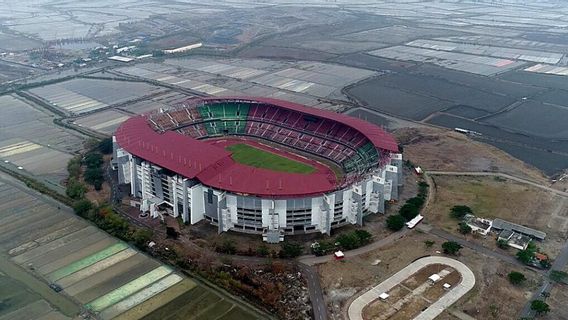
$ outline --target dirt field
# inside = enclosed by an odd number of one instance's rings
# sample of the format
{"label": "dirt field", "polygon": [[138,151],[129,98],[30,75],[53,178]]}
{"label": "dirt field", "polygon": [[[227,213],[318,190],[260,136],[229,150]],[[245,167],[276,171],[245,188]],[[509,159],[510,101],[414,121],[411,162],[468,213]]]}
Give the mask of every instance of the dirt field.
{"label": "dirt field", "polygon": [[[423,256],[437,254],[441,249],[443,239],[417,231],[389,246],[368,254],[346,259],[342,261],[331,261],[317,266],[325,295],[329,305],[331,319],[344,319],[347,306],[358,294],[381,282],[416,259]],[[464,248],[460,251],[461,255],[456,258],[471,268],[476,277],[476,286],[452,307],[464,312],[478,319],[515,319],[518,313],[530,295],[530,291],[536,289],[537,285],[536,277],[532,272],[524,270],[517,270],[513,266]],[[523,272],[528,279],[522,287],[515,287],[508,282],[506,275],[514,270]],[[455,320],[454,316],[446,312],[438,318]],[[427,240],[436,241],[432,248],[427,248],[423,242]],[[499,312],[500,318],[494,318],[491,314],[496,308]]]}
{"label": "dirt field", "polygon": [[557,284],[553,288],[550,296],[546,301],[549,305],[552,311],[547,315],[542,317],[543,320],[561,320],[568,319],[568,309],[566,306],[568,299],[568,285]]}
{"label": "dirt field", "polygon": [[[388,291],[389,295],[388,299],[384,301],[377,299],[363,309],[363,318],[368,320],[397,319],[409,319],[413,318],[423,310],[442,297],[448,291],[442,286],[446,283],[454,286],[461,281],[461,275],[453,269],[447,266],[440,264],[433,264],[423,268],[392,289]],[[428,277],[435,273],[439,273],[444,270],[448,272],[441,281],[433,284],[428,281]]]}
{"label": "dirt field", "polygon": [[[429,223],[458,235],[459,233],[457,229],[459,221],[449,216],[450,208],[456,205],[466,205],[471,208],[476,216],[487,218],[500,218],[543,231],[547,233],[547,239],[536,244],[549,254],[556,255],[564,242],[565,232],[568,227],[568,220],[566,206],[568,202],[560,197],[534,187],[500,178],[486,177],[432,176],[435,186],[434,199],[426,211],[426,218]],[[488,246],[495,246],[494,236],[488,236],[485,240],[481,236],[476,239]]]}
{"label": "dirt field", "polygon": [[475,141],[462,134],[446,130],[431,128],[405,128],[396,130],[395,135],[397,139],[404,147],[404,157],[427,170],[452,171],[498,171],[540,182],[549,183],[548,179],[543,173],[519,160],[492,146]]}
{"label": "dirt field", "polygon": [[[520,310],[531,296],[532,291],[536,290],[538,286],[538,276],[533,272],[526,269],[519,270],[515,267],[502,262],[496,259],[478,254],[469,249],[465,248],[460,251],[461,255],[457,259],[464,263],[474,272],[476,279],[476,284],[474,288],[454,305],[453,304],[452,309],[461,311],[477,319],[516,319]],[[521,286],[517,287],[511,284],[507,278],[507,274],[512,271],[518,271],[523,273],[527,277],[527,281]],[[437,319],[457,319],[446,311]]]}

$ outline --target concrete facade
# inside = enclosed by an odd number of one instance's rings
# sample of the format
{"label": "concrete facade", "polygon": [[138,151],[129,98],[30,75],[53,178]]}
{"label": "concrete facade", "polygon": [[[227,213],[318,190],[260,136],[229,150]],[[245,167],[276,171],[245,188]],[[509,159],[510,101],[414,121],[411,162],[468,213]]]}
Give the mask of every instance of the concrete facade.
{"label": "concrete facade", "polygon": [[384,201],[397,200],[399,183],[402,179],[401,154],[393,155],[392,160],[397,165],[387,165],[368,174],[360,181],[340,190],[317,196],[287,199],[273,198],[263,198],[251,195],[236,194],[212,188],[202,184],[198,181],[189,179],[132,155],[115,145],[113,165],[117,170],[119,183],[130,184],[130,195],[140,199],[140,210],[149,213],[152,218],[163,218],[164,214],[181,218],[186,223],[194,224],[202,220],[206,220],[217,226],[220,233],[230,230],[263,235],[263,239],[268,242],[281,242],[285,235],[319,232],[330,235],[331,229],[347,224],[355,224],[362,225],[364,216],[368,214],[384,213]]}

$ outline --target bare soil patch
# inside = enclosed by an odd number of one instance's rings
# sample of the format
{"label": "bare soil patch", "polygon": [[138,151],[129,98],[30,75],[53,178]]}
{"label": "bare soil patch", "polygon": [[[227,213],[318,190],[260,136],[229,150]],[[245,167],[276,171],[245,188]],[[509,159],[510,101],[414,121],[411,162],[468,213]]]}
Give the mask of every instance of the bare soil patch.
{"label": "bare soil patch", "polygon": [[[330,319],[344,319],[348,305],[361,293],[378,284],[403,268],[416,259],[424,256],[438,254],[441,250],[441,245],[445,240],[432,235],[417,231],[412,233],[393,244],[367,254],[345,259],[341,261],[331,261],[317,266],[326,299],[329,303]],[[451,307],[479,319],[516,319],[519,311],[539,285],[537,273],[525,269],[521,270],[516,267],[491,257],[485,256],[464,247],[458,257],[452,257],[466,264],[474,272],[476,279],[475,287]],[[512,271],[521,271],[528,279],[524,285],[518,287],[508,283],[507,274]],[[357,293],[351,296],[337,298],[334,292],[345,292],[355,289]],[[446,311],[438,318],[455,320],[455,317]],[[434,245],[429,248],[423,243],[427,240],[434,241]],[[451,273],[441,284],[449,281],[453,282]],[[377,259],[382,261],[377,265],[372,265]],[[493,317],[494,312],[498,312],[498,317]],[[409,319],[401,314],[402,319]]]}
{"label": "bare soil patch", "polygon": [[498,171],[540,182],[548,183],[548,178],[539,170],[517,159],[494,147],[471,139],[465,135],[459,133],[441,129],[431,128],[402,128],[395,131],[396,138],[404,147],[404,157],[427,170],[448,171]]}
{"label": "bare soil patch", "polygon": [[[491,177],[451,176],[431,176],[435,186],[433,191],[434,197],[426,210],[426,220],[431,224],[457,235],[461,235],[458,231],[458,220],[450,217],[450,209],[456,205],[466,205],[471,208],[476,216],[490,219],[499,218],[540,230],[547,233],[547,239],[536,244],[549,254],[556,255],[563,244],[564,234],[568,220],[562,217],[553,217],[554,212],[558,211],[558,206],[562,205],[560,197],[549,192],[527,185],[504,179]],[[495,233],[485,237],[469,235],[468,239],[480,242],[489,247],[495,248]]]}

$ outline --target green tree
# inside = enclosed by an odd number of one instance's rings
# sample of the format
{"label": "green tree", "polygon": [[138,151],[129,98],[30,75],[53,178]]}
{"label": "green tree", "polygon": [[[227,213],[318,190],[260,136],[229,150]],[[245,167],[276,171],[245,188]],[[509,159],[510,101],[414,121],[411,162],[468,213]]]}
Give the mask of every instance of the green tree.
{"label": "green tree", "polygon": [[303,248],[300,244],[288,242],[284,241],[281,245],[281,249],[278,255],[282,258],[294,258],[302,254],[303,252]]}
{"label": "green tree", "polygon": [[85,200],[80,200],[75,203],[73,209],[74,207],[74,212],[78,215],[82,217],[87,217],[88,213],[93,207],[92,203],[88,200],[84,199]]}
{"label": "green tree", "polygon": [[369,243],[371,240],[372,236],[369,232],[365,230],[359,229],[360,230],[355,230],[354,233],[356,234],[360,241],[362,245]]}
{"label": "green tree", "polygon": [[83,160],[84,164],[89,168],[98,168],[102,165],[103,161],[103,158],[101,153],[97,152],[90,152],[85,155],[85,156]]}
{"label": "green tree", "polygon": [[547,269],[551,268],[552,264],[550,260],[551,259],[543,259],[545,260],[540,260],[539,262],[542,268]]}
{"label": "green tree", "polygon": [[426,240],[425,239],[424,244],[427,248],[431,248],[435,243],[435,241],[430,240]]}
{"label": "green tree", "polygon": [[525,264],[530,264],[533,260],[535,256],[536,250],[536,246],[535,248],[534,244],[530,243],[528,247],[524,250],[518,251],[516,255],[518,260]]}
{"label": "green tree", "polygon": [[411,220],[419,214],[420,208],[411,203],[405,203],[399,210],[399,214],[407,220],[405,221],[409,221]]}
{"label": "green tree", "polygon": [[127,241],[130,241],[129,224],[126,220],[119,215],[114,212],[111,208],[103,207],[98,209],[100,218],[99,226],[111,234],[120,238]]}
{"label": "green tree", "polygon": [[472,228],[466,223],[465,222],[461,222],[460,224],[459,222],[459,232],[463,234],[468,234],[472,232]]}
{"label": "green tree", "polygon": [[451,217],[458,219],[463,219],[466,214],[471,214],[473,213],[470,207],[463,205],[458,205],[451,208],[450,213]]}
{"label": "green tree", "polygon": [[86,182],[96,187],[99,186],[99,190],[102,183],[104,180],[103,173],[102,169],[99,167],[93,167],[95,168],[88,167],[86,171],[85,170],[84,178]]}
{"label": "green tree", "polygon": [[442,244],[442,248],[444,252],[444,253],[452,255],[457,255],[462,246],[456,242],[452,241],[447,241]]}
{"label": "green tree", "polygon": [[507,241],[503,239],[499,239],[497,242],[497,246],[502,249],[506,249],[505,250],[509,248],[508,242]]}
{"label": "green tree", "polygon": [[556,282],[560,282],[565,283],[568,279],[568,273],[567,273],[563,271],[553,270],[550,274],[550,279]]}
{"label": "green tree", "polygon": [[86,193],[87,189],[84,184],[81,183],[81,182],[74,178],[70,178],[67,184],[66,193],[70,198],[77,200],[83,198],[85,193]]}
{"label": "green tree", "polygon": [[145,247],[150,241],[153,235],[153,231],[149,229],[144,228],[140,228],[135,230],[132,235],[132,239],[135,245],[139,247],[140,248],[145,248]]}
{"label": "green tree", "polygon": [[422,197],[417,197],[419,196],[411,198],[405,203],[413,205],[418,208],[420,208],[424,205],[425,199]]}
{"label": "green tree", "polygon": [[531,302],[531,310],[535,311],[537,314],[538,315],[545,314],[549,312],[550,310],[550,308],[548,304],[541,300],[535,300]]}
{"label": "green tree", "polygon": [[105,138],[99,142],[98,147],[97,149],[103,154],[111,154],[113,151],[113,145],[112,138]]}
{"label": "green tree", "polygon": [[76,157],[71,159],[70,159],[67,165],[67,169],[70,177],[74,178],[78,178],[80,176],[81,172],[81,162],[80,158]]}
{"label": "green tree", "polygon": [[400,215],[391,215],[386,219],[387,228],[393,231],[398,231],[402,229],[405,225],[405,218]]}
{"label": "green tree", "polygon": [[351,232],[349,233],[344,233],[338,236],[336,240],[344,250],[351,250],[357,248],[361,246],[361,242],[359,238],[355,233]]}
{"label": "green tree", "polygon": [[526,277],[522,273],[514,271],[513,271],[508,274],[508,278],[510,282],[514,285],[521,285],[526,279]]}

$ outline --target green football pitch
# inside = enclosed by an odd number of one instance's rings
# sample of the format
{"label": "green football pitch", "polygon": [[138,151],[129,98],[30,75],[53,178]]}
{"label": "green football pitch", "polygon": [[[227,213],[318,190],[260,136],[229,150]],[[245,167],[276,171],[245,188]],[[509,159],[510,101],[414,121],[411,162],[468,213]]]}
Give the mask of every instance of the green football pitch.
{"label": "green football pitch", "polygon": [[311,165],[300,162],[263,150],[242,143],[228,146],[226,149],[232,152],[232,157],[236,162],[254,167],[284,172],[308,174],[315,172],[316,169]]}

